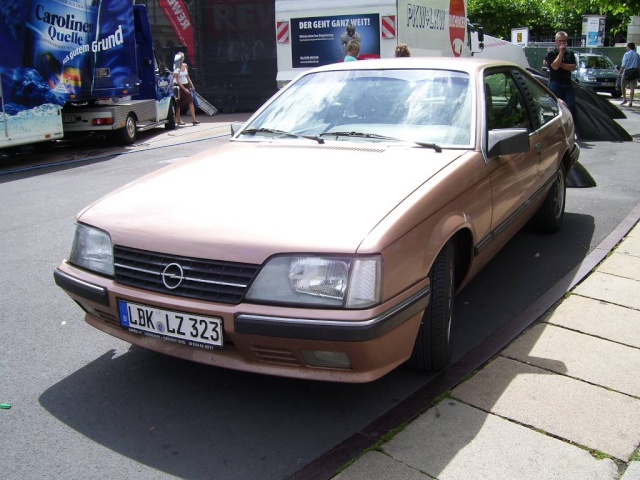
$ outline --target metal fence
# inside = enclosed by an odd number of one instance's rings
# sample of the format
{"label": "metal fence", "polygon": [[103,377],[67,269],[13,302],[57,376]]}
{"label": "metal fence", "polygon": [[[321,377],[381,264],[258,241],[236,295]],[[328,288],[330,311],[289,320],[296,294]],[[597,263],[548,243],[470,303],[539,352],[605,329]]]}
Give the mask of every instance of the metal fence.
{"label": "metal fence", "polygon": [[[620,66],[623,56],[626,51],[626,47],[571,47],[570,49],[575,52],[596,53],[603,54],[609,57],[615,65]],[[538,47],[525,47],[524,51],[530,66],[535,69],[540,70],[542,69],[543,60],[547,52],[547,46],[542,46]]]}

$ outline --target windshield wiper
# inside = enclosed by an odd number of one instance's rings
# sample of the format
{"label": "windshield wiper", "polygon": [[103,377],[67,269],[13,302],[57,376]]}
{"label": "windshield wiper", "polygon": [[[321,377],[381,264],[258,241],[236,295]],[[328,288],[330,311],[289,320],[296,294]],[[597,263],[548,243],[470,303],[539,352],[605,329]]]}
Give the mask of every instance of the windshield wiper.
{"label": "windshield wiper", "polygon": [[363,138],[367,138],[384,140],[399,141],[403,141],[396,138],[372,133],[360,132],[350,131],[352,132],[342,131],[337,132],[326,132],[320,133],[320,136],[334,136],[338,137],[342,136]]}
{"label": "windshield wiper", "polygon": [[266,128],[251,128],[243,130],[239,133],[244,134],[269,133],[273,134],[290,137],[297,138],[303,138],[317,141],[320,145],[326,143],[323,139],[317,136],[307,135],[301,135],[291,132],[284,131],[276,129]]}
{"label": "windshield wiper", "polygon": [[[364,138],[368,138],[382,140],[387,140],[401,142],[406,142],[406,140],[399,139],[394,137],[386,136],[372,133],[360,132],[354,132],[340,131],[338,132],[324,132],[319,135],[322,136],[334,136],[338,137],[342,136],[351,137]],[[410,142],[419,146],[427,148],[431,148],[439,153],[442,151],[442,147],[434,143],[429,143],[414,141]]]}
{"label": "windshield wiper", "polygon": [[442,151],[442,147],[437,144],[433,143],[429,143],[423,142],[414,141],[414,143],[422,147],[434,149],[437,153],[441,153]]}

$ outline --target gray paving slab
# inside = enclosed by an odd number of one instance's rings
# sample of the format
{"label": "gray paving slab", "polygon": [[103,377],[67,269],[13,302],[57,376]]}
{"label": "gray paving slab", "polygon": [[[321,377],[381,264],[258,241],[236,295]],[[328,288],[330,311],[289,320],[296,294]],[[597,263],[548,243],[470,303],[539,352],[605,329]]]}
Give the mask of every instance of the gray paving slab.
{"label": "gray paving slab", "polygon": [[565,299],[557,308],[544,317],[544,321],[553,324],[630,346],[640,348],[640,311],[574,294]]}
{"label": "gray paving slab", "polygon": [[633,461],[635,462],[630,462],[625,472],[620,480],[640,480],[640,461]]}
{"label": "gray paving slab", "polygon": [[638,295],[640,288],[639,281],[621,277],[607,273],[603,273],[599,271],[595,271],[572,291],[580,295],[640,310],[640,295]]}
{"label": "gray paving slab", "polygon": [[[598,266],[597,271],[603,273],[607,273],[634,280],[640,281],[640,256],[635,256],[630,254],[620,253],[617,251],[611,255]],[[640,239],[635,239],[639,245],[640,243]]]}
{"label": "gray paving slab", "polygon": [[619,254],[631,256],[636,257],[640,257],[640,235],[636,236],[628,236],[617,246],[615,250],[615,254]]}
{"label": "gray paving slab", "polygon": [[[543,323],[537,324],[513,342],[503,351],[502,355],[536,366],[605,387],[640,398],[640,375],[637,368],[640,364],[640,349],[618,344],[614,342],[553,325]],[[592,321],[598,321],[595,317]]]}
{"label": "gray paving slab", "polygon": [[633,238],[640,238],[640,223],[638,224],[636,224],[632,230],[626,235],[626,238],[632,237]]}
{"label": "gray paving slab", "polygon": [[634,398],[514,360],[503,357],[497,357],[468,381],[455,388],[452,393],[453,397],[481,409],[533,427],[592,449],[600,451],[627,462],[640,442],[640,400]]}
{"label": "gray paving slab", "polygon": [[[525,480],[614,479],[618,477],[618,469],[611,459],[597,460],[583,449],[457,401],[446,399],[422,415],[382,447],[384,452],[401,462],[440,480],[511,479]],[[368,478],[385,478],[380,475]]]}
{"label": "gray paving slab", "polygon": [[353,464],[350,467],[333,478],[335,480],[369,480],[373,479],[396,480],[430,480],[429,476],[420,472],[385,454],[377,451],[370,451]]}

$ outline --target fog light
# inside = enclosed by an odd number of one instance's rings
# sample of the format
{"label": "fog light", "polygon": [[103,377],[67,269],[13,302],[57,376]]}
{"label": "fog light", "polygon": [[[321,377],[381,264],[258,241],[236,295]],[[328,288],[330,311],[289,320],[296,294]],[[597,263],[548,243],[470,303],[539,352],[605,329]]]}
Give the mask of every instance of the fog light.
{"label": "fog light", "polygon": [[306,364],[312,367],[330,368],[341,369],[351,369],[351,364],[348,356],[344,352],[317,351],[301,350],[299,352]]}

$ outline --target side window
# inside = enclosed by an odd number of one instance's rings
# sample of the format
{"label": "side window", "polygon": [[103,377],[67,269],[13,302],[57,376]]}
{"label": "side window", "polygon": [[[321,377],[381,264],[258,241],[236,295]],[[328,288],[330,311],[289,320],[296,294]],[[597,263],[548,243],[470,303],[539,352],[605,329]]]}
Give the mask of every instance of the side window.
{"label": "side window", "polygon": [[484,80],[485,86],[485,93],[487,109],[487,123],[489,129],[522,128],[527,128],[531,130],[527,113],[521,94],[516,84],[514,79],[509,72],[498,72],[487,75]]}
{"label": "side window", "polygon": [[533,100],[535,121],[537,124],[535,130],[542,127],[553,120],[559,115],[560,111],[557,101],[553,96],[537,84],[526,78],[524,80],[531,94]]}

